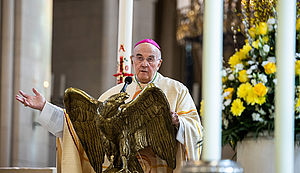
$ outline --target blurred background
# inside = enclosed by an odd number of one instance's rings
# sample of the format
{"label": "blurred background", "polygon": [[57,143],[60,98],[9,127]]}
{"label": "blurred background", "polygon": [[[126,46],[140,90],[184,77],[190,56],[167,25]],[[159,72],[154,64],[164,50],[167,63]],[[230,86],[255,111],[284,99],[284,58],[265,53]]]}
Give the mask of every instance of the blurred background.
{"label": "blurred background", "polygon": [[[31,88],[36,87],[50,102],[62,107],[62,100],[65,88],[74,87],[82,89],[97,99],[105,91],[116,84],[116,78],[113,76],[117,71],[118,11],[119,0],[0,0],[0,53],[0,79],[1,83],[0,88],[1,92],[0,103],[0,166],[41,167],[56,166],[56,148],[55,137],[44,129],[36,122],[39,112],[24,107],[15,100],[15,96],[20,89],[28,93],[32,93]],[[133,44],[145,38],[152,38],[161,46],[163,62],[160,72],[164,75],[180,81],[188,87],[198,109],[201,99],[202,29],[204,4],[203,0],[134,0],[133,25]],[[224,62],[243,44],[244,37],[239,30],[240,18],[238,14],[240,7],[240,0],[224,0],[223,47]],[[234,152],[229,149],[224,149],[223,158],[234,159]]]}

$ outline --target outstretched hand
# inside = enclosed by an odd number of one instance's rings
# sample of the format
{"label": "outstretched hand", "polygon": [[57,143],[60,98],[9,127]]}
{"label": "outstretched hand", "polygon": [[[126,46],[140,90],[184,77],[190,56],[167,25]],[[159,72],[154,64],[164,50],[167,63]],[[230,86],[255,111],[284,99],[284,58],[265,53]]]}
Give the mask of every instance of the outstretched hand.
{"label": "outstretched hand", "polygon": [[42,111],[43,108],[46,102],[46,101],[45,97],[38,92],[34,87],[32,90],[35,95],[31,95],[27,94],[24,92],[20,90],[18,95],[16,95],[16,100],[17,100],[22,103],[25,107],[28,106],[28,107]]}

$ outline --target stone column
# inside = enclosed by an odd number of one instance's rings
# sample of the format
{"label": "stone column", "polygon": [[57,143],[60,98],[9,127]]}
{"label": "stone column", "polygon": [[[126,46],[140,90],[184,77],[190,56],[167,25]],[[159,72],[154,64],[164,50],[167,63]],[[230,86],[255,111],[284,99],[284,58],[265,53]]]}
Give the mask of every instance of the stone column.
{"label": "stone column", "polygon": [[176,38],[176,1],[172,0],[163,0],[165,1],[160,1],[158,2],[160,6],[161,10],[160,11],[160,20],[157,27],[161,31],[158,35],[162,52],[163,63],[160,70],[163,75],[176,79],[183,82],[185,78],[184,75],[184,66],[181,64],[185,64],[184,52],[183,49],[178,46]]}
{"label": "stone column", "polygon": [[134,10],[133,15],[133,38],[132,43],[134,44],[143,39],[149,38],[154,39],[155,33],[155,20],[156,4],[157,0],[134,0],[133,9]]}
{"label": "stone column", "polygon": [[11,147],[12,123],[13,95],[13,71],[14,37],[14,0],[2,0],[2,6],[1,10],[3,10],[2,15],[2,40],[1,47],[2,45],[1,64],[1,95],[0,99],[1,99],[0,125],[1,129],[0,130],[0,166],[10,166],[11,156],[10,158]]}
{"label": "stone column", "polygon": [[[35,0],[19,0],[15,2],[15,23],[14,30],[15,34],[14,43],[14,87],[13,85],[15,95],[20,88],[31,95],[33,86],[49,100],[50,93],[51,67],[51,51],[52,29],[52,1],[50,0],[45,1]],[[12,150],[12,166],[33,166],[35,167],[48,166],[49,153],[55,153],[54,140],[50,146],[49,133],[36,122],[36,119],[40,112],[28,108],[24,108],[22,104],[17,103],[17,101],[13,101],[13,106],[14,110],[13,115]],[[53,151],[49,151],[49,147],[53,149]]]}
{"label": "stone column", "polygon": [[[101,28],[102,29],[101,34],[101,58],[100,56],[101,61],[99,65],[101,69],[100,70],[101,81],[100,90],[99,94],[101,94],[116,84],[116,77],[113,76],[113,74],[117,73],[117,55],[118,47],[117,49],[118,41],[118,4],[119,0],[102,0],[103,6],[102,10],[101,8],[102,14],[102,18],[101,20],[103,24]],[[116,10],[111,10],[114,9]]]}

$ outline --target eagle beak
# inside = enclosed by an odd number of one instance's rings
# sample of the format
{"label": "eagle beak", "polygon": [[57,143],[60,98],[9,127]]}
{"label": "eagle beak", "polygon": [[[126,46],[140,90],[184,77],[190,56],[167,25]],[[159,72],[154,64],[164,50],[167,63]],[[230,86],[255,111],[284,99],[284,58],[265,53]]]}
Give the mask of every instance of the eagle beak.
{"label": "eagle beak", "polygon": [[125,93],[123,101],[124,99],[124,101],[127,100],[129,98],[129,94],[127,93]]}
{"label": "eagle beak", "polygon": [[121,92],[123,93],[119,93],[121,94],[120,97],[120,101],[123,102],[129,98],[129,95],[125,92]]}

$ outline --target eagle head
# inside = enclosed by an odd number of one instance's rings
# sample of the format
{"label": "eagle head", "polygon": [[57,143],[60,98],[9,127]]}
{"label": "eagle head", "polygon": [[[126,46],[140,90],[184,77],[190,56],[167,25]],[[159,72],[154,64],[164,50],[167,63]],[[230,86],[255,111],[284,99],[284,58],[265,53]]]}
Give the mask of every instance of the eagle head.
{"label": "eagle head", "polygon": [[103,107],[101,113],[103,116],[104,117],[112,117],[117,111],[120,106],[120,105],[125,104],[125,100],[129,98],[129,95],[125,92],[120,92],[122,93],[118,93],[111,96],[106,100],[103,103]]}

